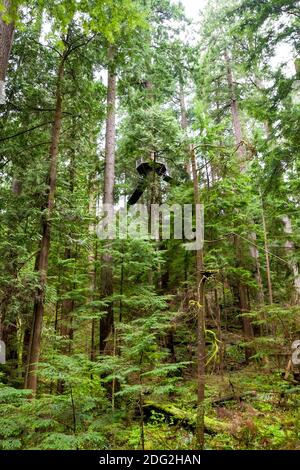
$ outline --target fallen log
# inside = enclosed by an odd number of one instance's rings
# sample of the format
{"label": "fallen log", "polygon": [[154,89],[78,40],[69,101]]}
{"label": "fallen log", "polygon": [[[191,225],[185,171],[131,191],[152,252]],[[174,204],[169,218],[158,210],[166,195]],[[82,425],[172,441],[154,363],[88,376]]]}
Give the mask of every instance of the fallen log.
{"label": "fallen log", "polygon": [[[153,410],[161,413],[168,418],[172,418],[173,421],[180,424],[184,427],[193,430],[196,428],[196,412],[192,413],[181,409],[170,403],[157,403],[152,401],[146,400],[143,406],[145,412]],[[204,421],[205,427],[205,432],[209,434],[215,434],[227,432],[229,431],[229,425],[226,423],[210,417],[206,416]]]}
{"label": "fallen log", "polygon": [[222,404],[228,401],[241,401],[247,399],[245,398],[254,397],[258,394],[254,391],[250,391],[242,394],[234,394],[226,395],[226,396],[214,399],[211,402],[211,404],[214,405]]}

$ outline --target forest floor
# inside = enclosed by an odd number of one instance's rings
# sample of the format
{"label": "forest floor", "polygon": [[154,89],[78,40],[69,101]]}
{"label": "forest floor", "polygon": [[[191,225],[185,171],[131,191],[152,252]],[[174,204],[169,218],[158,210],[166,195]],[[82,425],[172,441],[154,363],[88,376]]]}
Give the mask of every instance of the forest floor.
{"label": "forest floor", "polygon": [[[213,424],[213,429],[207,429],[205,448],[214,450],[255,449],[300,449],[300,414],[299,410],[300,398],[300,385],[296,385],[283,379],[282,370],[265,371],[257,366],[248,366],[238,371],[233,371],[222,376],[213,374],[206,377],[206,415],[209,422]],[[176,410],[183,412],[194,416],[196,407],[195,396],[196,382],[190,379],[179,386],[176,394],[170,399],[170,403],[160,404],[158,397],[151,397],[152,402],[158,401],[158,406],[169,405],[171,409],[171,414],[152,410],[144,426],[145,446],[147,450],[189,449],[193,448],[194,431],[182,421],[176,419]],[[116,444],[118,448],[140,448],[140,424],[136,423],[116,436]]]}
{"label": "forest floor", "polygon": [[[0,389],[0,449],[90,450],[141,450],[187,450],[196,449],[195,434],[197,389],[196,372],[190,367],[184,371],[183,375],[169,377],[176,385],[169,394],[165,389],[163,394],[159,396],[158,391],[164,389],[161,385],[159,377],[155,377],[155,382],[143,383],[142,416],[138,393],[125,399],[116,395],[116,405],[112,414],[111,401],[103,398],[103,389],[99,391],[99,381],[73,381],[72,395],[67,387],[64,394],[56,395],[49,391],[49,384],[42,383],[44,390],[35,400],[28,399],[28,391],[1,384]],[[294,381],[292,374],[285,380],[284,367],[270,369],[270,364],[264,366],[257,362],[250,365],[240,364],[221,375],[215,371],[206,375],[205,422],[205,450],[300,450],[300,384]],[[142,440],[144,435],[144,447]]]}

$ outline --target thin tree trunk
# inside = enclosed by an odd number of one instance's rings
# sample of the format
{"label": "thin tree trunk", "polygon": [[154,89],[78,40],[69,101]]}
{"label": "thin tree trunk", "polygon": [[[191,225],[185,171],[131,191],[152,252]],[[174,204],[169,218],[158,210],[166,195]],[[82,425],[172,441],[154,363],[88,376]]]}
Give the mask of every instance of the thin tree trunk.
{"label": "thin tree trunk", "polygon": [[[74,301],[69,298],[65,298],[61,303],[60,313],[59,332],[60,335],[65,338],[68,338],[68,342],[62,346],[60,350],[61,354],[69,355],[71,352],[71,342],[73,338],[72,320],[72,316],[71,314],[74,309]],[[57,393],[63,394],[65,387],[65,381],[61,379],[58,379],[57,384]],[[70,260],[72,256],[71,249],[67,247],[64,254],[64,260]],[[68,285],[63,285],[63,292],[66,293],[69,287]]]}
{"label": "thin tree trunk", "polygon": [[[244,143],[241,122],[239,112],[238,104],[235,92],[235,87],[229,54],[225,50],[225,59],[227,70],[227,81],[230,94],[230,101],[232,120],[235,140],[236,142],[239,167],[241,172],[245,171],[246,148],[245,148]],[[238,286],[240,309],[243,314],[250,310],[249,298],[248,297],[247,286],[239,280]],[[250,318],[246,316],[243,316],[243,326],[245,338],[251,340],[254,336],[254,334]],[[241,243],[238,237],[234,237],[238,267],[244,267]],[[257,278],[261,278],[261,276],[258,262],[258,253],[253,253],[250,248],[250,255],[255,254],[254,261],[256,268],[259,269],[256,276]],[[245,348],[245,356],[247,362],[252,354],[251,348]]]}
{"label": "thin tree trunk", "polygon": [[[71,342],[73,338],[72,317],[72,313],[74,309],[74,300],[71,298],[65,298],[61,303],[60,332],[61,336],[68,337],[69,343],[61,351],[66,354],[71,354]],[[74,148],[71,146],[70,153],[70,162],[68,170],[69,176],[69,187],[70,199],[72,202],[72,196],[74,192],[76,172]],[[64,260],[71,260],[74,255],[70,247],[66,245],[64,255]],[[63,287],[63,291],[65,295],[69,291],[71,291],[74,287],[74,282],[67,281]],[[75,136],[72,132],[71,136],[71,141],[74,141]],[[72,210],[72,204],[70,201],[69,205],[69,209]]]}
{"label": "thin tree trunk", "polygon": [[[5,104],[5,83],[8,65],[9,58],[13,42],[15,26],[14,20],[7,24],[7,23],[3,21],[2,16],[0,16],[0,104]],[[12,5],[10,0],[4,0],[4,13],[12,14]]]}
{"label": "thin tree trunk", "polygon": [[255,232],[251,233],[249,238],[253,241],[253,245],[250,245],[250,253],[252,258],[254,262],[255,270],[255,276],[258,287],[258,292],[257,299],[260,304],[264,304],[264,297],[263,284],[262,280],[260,263],[259,252],[256,246],[255,247],[257,240],[257,236]]}
{"label": "thin tree trunk", "polygon": [[[205,293],[204,289],[205,283],[205,277],[203,272],[204,268],[203,249],[198,249],[196,252],[196,268],[197,290],[197,372],[198,391],[197,396],[197,421],[196,432],[197,446],[200,450],[204,448],[204,421],[205,411],[204,407],[205,389]],[[193,179],[194,193],[194,201],[195,205],[200,204],[199,184],[196,159],[194,147],[191,145],[190,155],[191,153],[191,162]]]}
{"label": "thin tree trunk", "polygon": [[[94,294],[96,287],[96,271],[95,262],[97,258],[97,253],[96,244],[94,239],[95,229],[95,224],[94,220],[89,223],[89,233],[91,246],[89,252],[88,258],[89,272],[89,289],[90,293],[89,296],[89,300],[91,303],[94,299]],[[90,179],[89,198],[89,215],[91,219],[94,219],[96,214],[96,208],[94,192],[94,179],[93,174]],[[96,322],[93,317],[91,328],[91,342],[90,355],[91,361],[94,361],[96,356],[95,339]]]}
{"label": "thin tree trunk", "polygon": [[121,251],[121,256],[122,254],[121,263],[121,268],[120,287],[120,293],[119,312],[119,321],[121,324],[123,317],[123,301],[122,296],[123,298],[124,282],[124,245],[122,242]]}
{"label": "thin tree trunk", "polygon": [[25,381],[26,376],[28,359],[28,355],[30,346],[31,328],[31,324],[28,320],[24,328],[23,338],[22,353],[22,361],[23,369],[22,373]]}
{"label": "thin tree trunk", "polygon": [[263,200],[261,198],[262,216],[263,229],[264,237],[264,241],[265,255],[266,263],[267,283],[268,286],[269,302],[271,306],[273,303],[273,293],[271,275],[270,263],[269,252],[269,246],[268,239],[266,222],[263,204]]}
{"label": "thin tree trunk", "polygon": [[222,337],[221,313],[221,311],[218,296],[218,290],[214,288],[214,296],[215,306],[217,314],[216,318],[217,322],[217,326],[219,345],[219,371],[221,376],[223,377],[224,371],[224,347]]}
{"label": "thin tree trunk", "polygon": [[[106,135],[105,154],[104,199],[103,204],[114,204],[114,191],[115,169],[115,151],[116,129],[116,88],[117,80],[114,63],[115,52],[113,46],[110,45],[108,55],[109,62],[108,73],[107,101]],[[112,243],[108,242],[105,247],[106,251],[102,258],[101,283],[101,292],[103,297],[110,297],[113,293],[113,261],[112,256],[109,252]],[[104,353],[106,342],[113,330],[114,324],[113,305],[110,301],[107,310],[106,316],[100,319],[100,334],[99,343],[100,353]]]}
{"label": "thin tree trunk", "polygon": [[[73,336],[72,321],[71,313],[74,309],[74,302],[72,298],[67,298],[61,301],[61,305],[60,328],[60,335],[66,337],[71,341]],[[69,260],[72,258],[72,254],[71,249],[68,247],[65,249],[64,260]],[[68,347],[63,348],[63,353],[66,353],[70,354],[71,350],[71,346],[69,341]],[[71,286],[65,286],[64,291],[65,294]]]}
{"label": "thin tree trunk", "polygon": [[[239,304],[240,310],[243,315],[242,319],[243,325],[244,336],[247,341],[251,341],[254,337],[254,333],[253,328],[251,322],[251,318],[244,314],[250,311],[250,306],[247,286],[240,280],[238,280],[238,290]],[[242,248],[241,243],[237,236],[234,236],[234,240],[236,253],[236,264],[238,268],[243,267],[243,263]],[[245,359],[247,363],[253,354],[252,348],[246,346],[245,351]]]}
{"label": "thin tree trunk", "polygon": [[52,131],[50,151],[49,157],[50,161],[49,174],[49,186],[46,207],[46,214],[42,218],[42,237],[39,251],[36,261],[36,269],[39,274],[39,280],[40,284],[36,296],[34,303],[33,319],[27,369],[25,379],[25,388],[31,389],[34,396],[37,388],[37,367],[40,355],[42,326],[44,311],[45,292],[48,267],[49,252],[50,248],[51,222],[50,222],[53,211],[57,176],[57,163],[62,117],[62,84],[64,73],[65,55],[63,55],[59,65],[57,79],[56,100],[54,120]]}
{"label": "thin tree trunk", "polygon": [[[300,300],[300,276],[298,263],[291,259],[290,264],[290,268],[293,275],[294,281],[294,291],[292,301],[295,304],[299,304]],[[282,218],[284,225],[284,233],[288,236],[292,236],[293,232],[292,223],[290,218],[287,215]],[[287,250],[289,257],[293,257],[295,250],[294,242],[288,239],[285,243],[285,249]]]}
{"label": "thin tree trunk", "polygon": [[227,51],[225,51],[225,58],[227,69],[227,78],[228,86],[230,94],[230,102],[231,110],[234,132],[235,139],[237,147],[237,153],[239,158],[241,171],[245,168],[245,162],[246,150],[244,144],[241,122],[240,120],[238,104],[235,92],[235,87],[234,83],[232,70],[229,55]]}
{"label": "thin tree trunk", "polygon": [[[185,133],[187,132],[188,124],[187,112],[186,107],[184,89],[183,85],[181,80],[180,79],[179,86],[179,92],[180,112],[180,118],[181,128]],[[189,178],[191,178],[191,163],[189,157],[186,162],[185,170]]]}

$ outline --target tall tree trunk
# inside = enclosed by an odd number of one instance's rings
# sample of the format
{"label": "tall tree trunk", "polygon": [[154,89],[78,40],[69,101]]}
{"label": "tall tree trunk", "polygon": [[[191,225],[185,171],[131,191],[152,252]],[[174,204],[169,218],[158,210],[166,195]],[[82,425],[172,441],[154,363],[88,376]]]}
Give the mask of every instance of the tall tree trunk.
{"label": "tall tree trunk", "polygon": [[[61,349],[64,354],[71,354],[71,344],[73,337],[72,317],[72,313],[74,309],[74,300],[71,298],[70,293],[74,287],[74,280],[67,280],[63,284],[62,288],[62,292],[66,295],[69,291],[69,298],[64,298],[61,302],[61,307],[60,312],[61,312],[59,329],[60,331],[60,335],[69,339],[68,344]],[[68,166],[69,186],[69,194],[70,196],[69,209],[71,212],[73,208],[72,203],[72,196],[74,192],[76,176],[75,155],[75,149],[71,144],[69,155],[70,162]],[[74,253],[70,246],[65,246],[64,256],[64,260],[70,260],[74,257],[76,258],[77,249]],[[75,142],[75,135],[73,131],[70,136],[71,142]],[[73,233],[70,233],[70,239]]]}
{"label": "tall tree trunk", "polygon": [[49,171],[48,190],[46,206],[46,210],[42,217],[42,237],[38,254],[36,260],[36,270],[39,274],[39,286],[34,303],[33,318],[27,368],[25,379],[25,388],[31,389],[34,396],[37,388],[37,367],[40,355],[42,326],[44,311],[45,292],[50,245],[51,227],[51,217],[53,212],[57,175],[57,161],[62,119],[62,84],[64,73],[64,66],[66,57],[64,53],[59,65],[57,79],[56,100],[54,120],[52,130],[50,152],[49,156],[50,164]]}
{"label": "tall tree trunk", "polygon": [[[13,42],[14,33],[15,27],[14,20],[7,24],[2,18],[2,15],[0,15],[0,104],[5,104],[5,83],[8,65],[9,58]],[[4,0],[4,13],[12,14],[12,4],[10,0]]]}
{"label": "tall tree trunk", "polygon": [[[294,281],[294,292],[292,298],[292,302],[295,304],[299,304],[300,300],[300,276],[298,263],[291,258],[290,264],[290,268],[293,275]],[[282,219],[284,226],[284,233],[289,237],[293,235],[293,229],[291,220],[286,214]],[[294,242],[291,240],[287,240],[285,243],[285,249],[287,250],[289,257],[293,257],[295,250]]]}
{"label": "tall tree trunk", "polygon": [[[186,106],[184,90],[184,87],[182,83],[182,79],[179,82],[179,92],[180,112],[180,118],[181,128],[186,134],[188,127],[188,122]],[[188,158],[186,162],[185,170],[190,179],[191,177],[191,165],[190,158]]]}
{"label": "tall tree trunk", "polygon": [[[71,298],[64,298],[60,303],[60,311],[59,332],[60,336],[64,337],[67,342],[63,344],[60,350],[60,354],[71,355],[71,346],[73,338],[72,317],[72,313],[74,309],[74,300]],[[62,379],[58,379],[57,384],[57,391],[60,395],[64,392],[65,388],[65,381]],[[72,253],[71,248],[67,247],[66,246],[64,254],[64,260],[70,260],[72,257]],[[71,289],[70,282],[66,281],[63,286],[62,291],[65,295]]]}
{"label": "tall tree trunk", "polygon": [[250,247],[250,253],[252,260],[253,258],[255,273],[255,277],[258,287],[257,299],[260,304],[264,304],[264,296],[263,283],[261,274],[260,259],[258,248],[256,246],[257,240],[257,236],[255,232],[251,232],[253,233],[250,233],[250,239],[253,243]]}
{"label": "tall tree trunk", "polygon": [[[113,46],[110,46],[108,53],[109,64],[108,69],[107,105],[106,131],[105,148],[105,164],[104,187],[104,194],[103,203],[113,205],[114,203],[115,158],[116,122],[116,88],[117,80],[114,61],[115,53]],[[101,283],[101,292],[103,297],[110,297],[113,293],[113,262],[112,255],[108,252],[111,248],[111,243],[107,242],[105,247],[106,251],[102,258]],[[114,323],[113,306],[112,302],[109,302],[106,315],[100,319],[100,339],[99,343],[100,353],[103,354],[107,340],[113,330]]]}
{"label": "tall tree trunk", "polygon": [[229,55],[227,51],[225,51],[225,58],[227,69],[227,78],[228,86],[230,94],[230,103],[233,125],[234,131],[234,135],[237,147],[237,153],[239,158],[241,171],[245,169],[245,162],[246,150],[244,144],[241,122],[239,114],[238,102],[236,96],[235,91],[235,87],[231,65],[230,59]]}
{"label": "tall tree trunk", "polygon": [[[72,315],[74,308],[74,300],[71,298],[65,298],[61,303],[60,333],[63,337],[68,337],[69,341],[68,345],[63,350],[64,353],[71,354],[71,342],[73,338]],[[72,144],[69,153],[70,162],[68,167],[69,179],[69,187],[70,201],[72,201],[72,197],[75,187],[76,175],[75,154],[75,150]],[[76,257],[77,250],[75,250],[75,254],[70,247],[66,245],[64,255],[64,260],[71,260],[75,256]],[[71,291],[75,288],[73,280],[71,282],[67,281],[63,287],[64,294]],[[70,136],[71,142],[75,142],[75,135],[73,131]],[[69,202],[69,210],[72,211],[72,202]],[[70,232],[70,239],[72,235]]]}
{"label": "tall tree trunk", "polygon": [[[204,289],[205,285],[205,277],[203,272],[204,268],[203,249],[198,249],[196,252],[196,268],[197,290],[197,372],[198,391],[197,396],[197,424],[196,429],[197,447],[201,450],[204,446],[204,421],[205,411],[204,407],[205,389],[205,307],[205,293]],[[195,205],[200,204],[199,181],[198,177],[196,157],[195,153],[194,146],[191,146],[190,153],[193,179],[194,193],[194,201]]]}
{"label": "tall tree trunk", "polygon": [[[242,127],[240,118],[238,104],[235,92],[235,87],[229,54],[225,50],[225,59],[227,70],[227,81],[230,94],[230,102],[233,128],[237,149],[238,161],[241,173],[245,171],[246,148],[245,147],[243,138]],[[238,286],[240,309],[243,314],[250,310],[249,295],[248,297],[247,287],[243,282],[239,281]],[[243,327],[245,338],[250,340],[254,335],[250,317],[243,316]],[[235,237],[235,244],[237,260],[237,266],[242,268],[244,263],[243,260],[241,242],[238,237]],[[252,257],[257,270],[256,277],[261,280],[260,268],[258,261],[258,253],[254,252],[250,247],[250,254]],[[252,354],[251,348],[245,348],[246,362]]]}
{"label": "tall tree trunk", "polygon": [[[251,318],[245,314],[250,311],[250,305],[248,291],[247,286],[240,280],[238,280],[238,288],[239,306],[240,310],[243,315],[242,319],[243,325],[243,330],[246,341],[250,341],[254,338],[254,333],[253,328],[251,322]],[[236,265],[239,269],[243,267],[243,248],[241,245],[240,239],[236,236],[234,236],[234,240],[236,255]],[[253,354],[252,348],[246,346],[245,351],[245,359],[247,363]]]}
{"label": "tall tree trunk", "polygon": [[269,247],[267,229],[266,220],[264,211],[263,202],[262,198],[261,197],[262,218],[263,228],[264,240],[265,256],[266,264],[267,282],[268,288],[269,302],[271,306],[273,303],[273,292],[271,276],[270,262],[269,253]]}
{"label": "tall tree trunk", "polygon": [[214,299],[216,311],[216,318],[218,335],[219,347],[219,368],[219,372],[222,377],[223,377],[224,369],[224,347],[222,337],[222,331],[221,314],[221,310],[219,302],[218,289],[214,289]]}
{"label": "tall tree trunk", "polygon": [[[179,91],[180,113],[180,120],[181,128],[187,136],[188,122],[187,113],[185,99],[184,88],[181,77],[179,80]],[[191,179],[191,165],[190,148],[187,148],[187,158],[185,166],[185,170],[189,178]],[[188,263],[189,261],[188,252],[186,252],[184,262],[184,279],[186,283],[188,276]]]}
{"label": "tall tree trunk", "polygon": [[[89,273],[89,302],[93,302],[94,298],[94,293],[96,289],[96,278],[97,276],[95,262],[97,258],[97,245],[94,238],[95,232],[95,223],[94,219],[96,215],[96,208],[94,180],[94,175],[92,174],[90,178],[89,197],[89,216],[92,220],[89,224],[89,229],[90,245],[88,257]],[[91,336],[90,357],[91,361],[95,360],[96,354],[95,339],[96,321],[93,317],[91,327]]]}
{"label": "tall tree trunk", "polygon": [[[63,348],[62,352],[66,354],[70,354],[71,350],[71,341],[73,337],[72,318],[71,314],[74,309],[74,300],[71,298],[64,298],[61,303],[61,312],[59,329],[60,331],[60,335],[68,338],[69,342],[67,346]],[[69,247],[65,247],[64,260],[70,260],[73,255],[71,250]],[[71,287],[70,285],[65,285],[64,287],[65,295]]]}
{"label": "tall tree trunk", "polygon": [[30,319],[28,318],[25,324],[24,329],[22,345],[22,366],[23,364],[22,373],[23,378],[24,376],[24,382],[26,379],[27,367],[28,359],[28,355],[30,347],[31,329],[31,317]]}

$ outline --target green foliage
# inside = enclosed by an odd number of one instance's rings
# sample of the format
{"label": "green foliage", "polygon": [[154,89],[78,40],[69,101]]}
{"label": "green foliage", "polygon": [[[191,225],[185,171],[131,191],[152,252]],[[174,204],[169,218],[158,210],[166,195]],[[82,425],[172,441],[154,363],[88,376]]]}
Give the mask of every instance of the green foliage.
{"label": "green foliage", "polygon": [[[299,74],[299,18],[297,2],[289,0],[256,1],[252,0],[209,1],[202,15],[199,32],[184,16],[183,7],[170,1],[98,0],[12,1],[8,12],[0,1],[1,20],[16,25],[7,78],[7,104],[0,106],[0,333],[7,346],[7,363],[1,366],[0,401],[0,450],[33,449],[59,450],[94,449],[194,449],[195,440],[199,354],[197,347],[198,281],[195,266],[195,253],[186,251],[182,240],[127,239],[104,242],[95,235],[107,169],[109,127],[107,118],[112,105],[105,81],[108,69],[117,75],[117,91],[114,180],[114,200],[119,206],[137,184],[136,159],[164,158],[173,179],[170,184],[153,177],[140,200],[144,203],[192,204],[198,187],[200,200],[205,206],[204,270],[208,278],[205,283],[205,403],[206,449],[298,449],[300,427],[298,369],[286,371],[293,341],[299,338],[299,245],[299,167],[299,104],[296,98]],[[44,228],[40,225],[48,216],[49,168],[57,92],[57,72],[63,56],[65,73],[61,83],[62,105],[62,125],[59,137],[54,208],[51,212],[48,273],[39,272],[39,250]],[[34,326],[34,304],[41,294],[41,275],[47,274],[36,397],[23,389],[31,333]],[[100,336],[108,311],[114,319],[114,328],[106,338],[105,350],[100,350]],[[112,268],[110,293],[104,289],[107,266]],[[190,169],[191,151],[195,152],[198,182]],[[289,44],[291,58],[279,57],[278,51]],[[295,57],[295,74],[291,65]]]}

